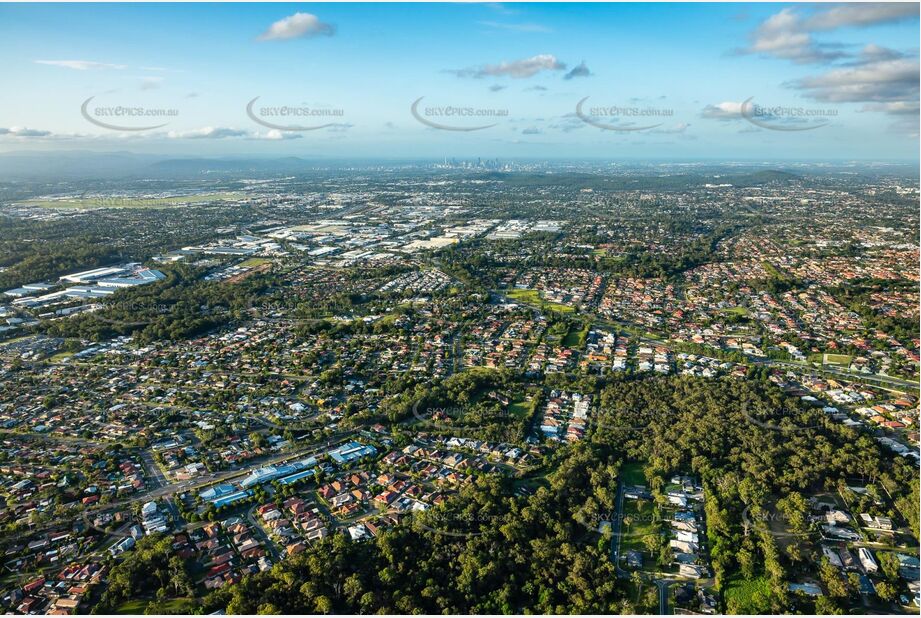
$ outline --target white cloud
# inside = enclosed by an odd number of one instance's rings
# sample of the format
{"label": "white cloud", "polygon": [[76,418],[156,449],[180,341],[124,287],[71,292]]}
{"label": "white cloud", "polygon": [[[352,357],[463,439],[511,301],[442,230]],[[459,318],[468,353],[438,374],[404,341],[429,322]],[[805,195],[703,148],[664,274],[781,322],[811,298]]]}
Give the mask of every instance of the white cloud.
{"label": "white cloud", "polygon": [[39,137],[47,137],[53,135],[50,131],[31,129],[24,127],[12,127],[8,128],[0,128],[0,135],[6,135],[16,137],[30,138]]}
{"label": "white cloud", "polygon": [[816,32],[826,32],[844,28],[857,28],[917,18],[919,11],[917,3],[886,3],[856,4],[839,5],[819,9],[805,16],[799,9],[784,8],[761,23],[750,35],[751,44],[740,53],[759,54],[789,60],[798,64],[831,62],[850,56],[843,51],[844,45],[832,43],[819,43],[812,35]]}
{"label": "white cloud", "polygon": [[508,77],[520,79],[533,77],[542,71],[556,71],[565,70],[566,65],[558,60],[553,54],[542,54],[523,59],[509,62],[505,61],[494,65],[487,65],[474,69],[465,69],[450,71],[461,77],[471,77],[480,78],[489,76],[500,77]]}
{"label": "white cloud", "polygon": [[159,77],[146,77],[141,80],[140,89],[143,91],[158,89],[163,81],[163,78]]}
{"label": "white cloud", "polygon": [[335,32],[335,26],[322,22],[316,15],[298,12],[273,23],[258,39],[263,41],[278,40],[287,40],[299,38],[307,38],[321,35],[332,36]]}
{"label": "white cloud", "polygon": [[125,65],[112,64],[81,60],[35,60],[34,63],[55,66],[84,71],[94,69],[126,69]]}
{"label": "white cloud", "polygon": [[921,69],[917,55],[908,56],[876,45],[866,47],[855,62],[833,68],[823,73],[795,80],[786,84],[815,100],[828,103],[864,103],[860,111],[883,113],[894,118],[898,130],[916,136],[918,131],[921,91],[918,86]]}
{"label": "white cloud", "polygon": [[[281,141],[299,139],[303,138],[303,134],[295,131],[284,131],[276,129],[272,129],[262,133],[225,127],[203,127],[203,128],[184,131],[171,131],[165,134],[159,133],[148,133],[145,137],[153,138],[166,136],[171,139],[239,139],[259,141]],[[332,125],[326,128],[327,132],[347,131],[352,125],[342,123]]]}
{"label": "white cloud", "polygon": [[279,141],[303,138],[301,134],[292,132],[282,131],[275,129],[273,129],[263,134],[254,134],[251,138],[256,140]]}
{"label": "white cloud", "polygon": [[181,132],[177,131],[170,131],[167,136],[173,139],[220,139],[238,137],[248,137],[247,131],[223,127],[204,127],[204,128]]}
{"label": "white cloud", "polygon": [[843,27],[858,27],[897,21],[919,16],[919,5],[913,2],[895,3],[863,3],[841,4],[820,11],[805,21],[808,29],[819,30],[831,30]]}
{"label": "white cloud", "polygon": [[837,46],[820,44],[814,40],[800,17],[793,9],[786,8],[771,16],[758,26],[751,36],[751,45],[742,53],[759,54],[789,60],[797,64],[826,62],[845,57],[844,53],[837,49]]}
{"label": "white cloud", "polygon": [[506,6],[501,3],[494,3],[484,3],[482,6],[493,10],[500,14],[507,15],[513,15],[518,13],[519,11],[510,8]]}
{"label": "white cloud", "polygon": [[588,77],[593,76],[591,72],[584,61],[583,61],[567,73],[564,77],[564,79],[569,80],[579,77]]}
{"label": "white cloud", "polygon": [[919,63],[917,58],[883,56],[883,59],[869,59],[865,61],[835,68],[821,74],[796,80],[787,84],[794,88],[803,91],[815,100],[829,102],[898,103],[914,103],[917,108],[919,96]]}
{"label": "white cloud", "polygon": [[677,123],[677,124],[666,127],[657,128],[650,131],[650,133],[667,134],[680,134],[685,133],[688,128],[690,127],[690,123]]}
{"label": "white cloud", "polygon": [[480,24],[490,28],[515,32],[538,33],[548,33],[553,31],[550,28],[536,23],[507,23],[491,21],[481,21]]}
{"label": "white cloud", "polygon": [[700,114],[702,118],[716,120],[734,120],[742,118],[741,110],[742,102],[725,101],[714,105],[710,104],[703,109]]}

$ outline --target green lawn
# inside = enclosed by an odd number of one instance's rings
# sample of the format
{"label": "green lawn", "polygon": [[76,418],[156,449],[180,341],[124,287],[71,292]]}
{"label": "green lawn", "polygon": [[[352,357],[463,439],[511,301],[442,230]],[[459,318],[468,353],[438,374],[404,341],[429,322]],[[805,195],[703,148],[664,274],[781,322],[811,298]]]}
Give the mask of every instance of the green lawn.
{"label": "green lawn", "polygon": [[581,329],[578,325],[573,325],[569,330],[562,342],[562,346],[572,348],[577,347],[584,336],[586,336],[590,328],[590,324],[586,323]]}
{"label": "green lawn", "polygon": [[125,603],[115,609],[115,614],[132,614],[139,615],[143,614],[147,606],[151,602],[148,600],[133,600]]}
{"label": "green lawn", "polygon": [[780,279],[786,278],[784,276],[774,265],[767,261],[763,261],[762,266],[769,276]]}
{"label": "green lawn", "polygon": [[739,305],[734,307],[728,308],[721,310],[722,313],[736,315],[745,317],[749,315],[750,313],[748,309]]}
{"label": "green lawn", "polygon": [[823,355],[822,363],[830,365],[836,365],[846,367],[850,365],[852,357],[849,355],[827,353]]}
{"label": "green lawn", "polygon": [[524,303],[538,306],[543,310],[549,310],[564,313],[575,312],[574,308],[563,304],[544,301],[541,297],[538,290],[530,289],[514,289],[506,292],[506,296],[514,300]]}
{"label": "green lawn", "polygon": [[268,263],[272,260],[265,258],[252,257],[239,264],[240,267],[252,267],[259,266],[266,263]]}
{"label": "green lawn", "polygon": [[620,471],[620,475],[625,484],[630,485],[646,485],[646,479],[643,470],[643,463],[639,462],[632,462],[623,465]]}
{"label": "green lawn", "polygon": [[652,521],[655,508],[651,501],[625,500],[623,514],[624,518],[623,523],[621,548],[622,554],[631,549],[645,553],[644,562],[648,566],[655,557],[649,555],[643,542],[643,537],[652,534],[659,534],[656,524]]}
{"label": "green lawn", "polygon": [[508,410],[510,415],[517,418],[524,418],[530,414],[531,408],[531,402],[523,400],[519,400],[510,404]]}
{"label": "green lawn", "polygon": [[540,308],[543,310],[548,310],[557,312],[562,313],[570,313],[575,312],[575,308],[565,304],[550,302],[542,302]]}
{"label": "green lawn", "polygon": [[[157,609],[166,614],[183,614],[188,613],[192,609],[191,605],[192,599],[180,597],[164,601],[162,604],[157,605]],[[157,604],[154,600],[136,599],[125,603],[116,609],[115,613],[121,615],[129,614],[138,615],[142,615],[150,604]]]}
{"label": "green lawn", "polygon": [[536,304],[541,302],[540,296],[538,291],[533,289],[516,289],[518,288],[507,291],[506,295],[510,298],[523,302],[532,303]]}
{"label": "green lawn", "polygon": [[44,208],[61,209],[112,208],[138,209],[147,208],[162,208],[179,206],[195,202],[212,202],[217,201],[239,199],[244,194],[235,192],[219,192],[180,196],[164,197],[160,198],[100,196],[70,198],[66,199],[25,200],[17,204]]}
{"label": "green lawn", "polygon": [[726,601],[728,613],[737,614],[756,614],[769,613],[770,608],[761,606],[761,600],[770,598],[770,586],[768,578],[763,576],[749,580],[738,576],[730,580],[724,591],[724,597]]}

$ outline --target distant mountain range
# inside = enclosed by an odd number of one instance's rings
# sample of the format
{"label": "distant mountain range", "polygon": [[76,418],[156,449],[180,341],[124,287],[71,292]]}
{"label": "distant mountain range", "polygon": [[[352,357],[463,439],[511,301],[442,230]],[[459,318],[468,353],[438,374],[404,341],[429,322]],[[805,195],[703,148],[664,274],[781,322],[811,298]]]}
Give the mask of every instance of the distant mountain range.
{"label": "distant mountain range", "polygon": [[651,175],[647,172],[621,173],[616,175],[575,172],[547,173],[516,173],[488,172],[476,174],[476,179],[500,181],[510,186],[529,187],[561,187],[571,189],[626,190],[654,189],[661,190],[683,190],[709,184],[726,184],[734,186],[757,186],[769,183],[787,183],[803,179],[801,175],[781,170],[770,169],[749,172],[735,171],[730,173],[705,170],[699,172]]}
{"label": "distant mountain range", "polygon": [[64,151],[60,152],[24,152],[0,153],[0,179],[31,179],[48,178],[60,180],[90,178],[100,179],[178,176],[184,177],[217,174],[254,172],[265,173],[289,173],[306,170],[315,166],[316,162],[296,157],[270,158],[181,158],[125,152],[102,153],[89,151]]}
{"label": "distant mountain range", "polygon": [[432,160],[377,160],[364,158],[327,160],[307,156],[266,157],[250,156],[201,157],[78,150],[66,151],[23,151],[0,153],[0,180],[47,181],[69,181],[96,180],[104,181],[227,178],[247,173],[259,176],[289,175],[301,173],[350,173],[357,168],[378,171],[386,169],[407,171],[415,168],[435,174],[460,174],[474,179],[500,181],[510,186],[550,186],[607,190],[652,189],[685,189],[708,183],[744,186],[794,182],[803,178],[799,174],[810,174],[874,177],[889,174],[901,174],[915,179],[918,175],[917,164],[897,162],[750,162],[700,162],[690,171],[686,165],[670,167],[663,160],[654,171],[646,161],[626,162],[614,172],[597,167],[599,162],[586,161],[584,171],[572,162],[556,170],[551,162],[544,162],[554,171],[489,171],[478,169],[448,170],[432,168]]}

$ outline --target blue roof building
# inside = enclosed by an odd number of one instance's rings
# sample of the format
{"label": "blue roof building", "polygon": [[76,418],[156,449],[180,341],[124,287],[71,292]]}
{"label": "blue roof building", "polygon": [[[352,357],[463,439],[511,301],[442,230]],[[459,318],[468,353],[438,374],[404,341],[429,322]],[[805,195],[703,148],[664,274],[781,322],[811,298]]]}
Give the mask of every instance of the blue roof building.
{"label": "blue roof building", "polygon": [[329,452],[330,457],[339,464],[349,463],[366,456],[374,456],[377,452],[373,446],[365,445],[355,441],[351,441]]}
{"label": "blue roof building", "polygon": [[228,484],[221,484],[209,488],[201,492],[199,496],[202,500],[211,501],[234,492],[235,490],[233,486]]}
{"label": "blue roof building", "polygon": [[219,498],[212,503],[214,507],[218,508],[230,505],[245,499],[253,495],[252,490],[246,490],[244,491],[239,491],[221,498]]}

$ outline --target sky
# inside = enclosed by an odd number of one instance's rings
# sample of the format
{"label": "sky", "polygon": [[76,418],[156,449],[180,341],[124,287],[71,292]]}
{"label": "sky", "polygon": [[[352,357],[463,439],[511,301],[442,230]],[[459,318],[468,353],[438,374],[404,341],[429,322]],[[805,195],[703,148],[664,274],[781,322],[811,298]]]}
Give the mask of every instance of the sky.
{"label": "sky", "polygon": [[232,4],[0,4],[0,152],[67,150],[121,151],[188,156],[294,156],[310,158],[551,158],[761,160],[918,160],[919,36],[918,4],[753,4],[741,3],[653,4],[461,3],[427,4],[236,3]]}

